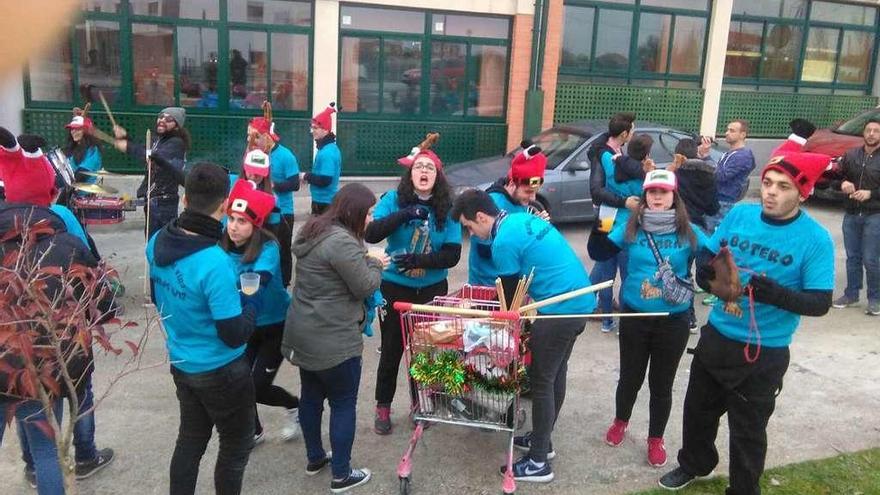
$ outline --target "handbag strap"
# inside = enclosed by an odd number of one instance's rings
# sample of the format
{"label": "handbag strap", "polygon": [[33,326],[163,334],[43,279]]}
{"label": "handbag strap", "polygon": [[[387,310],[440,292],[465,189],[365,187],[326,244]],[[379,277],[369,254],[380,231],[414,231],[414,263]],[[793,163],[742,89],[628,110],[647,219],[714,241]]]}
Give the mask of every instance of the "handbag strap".
{"label": "handbag strap", "polygon": [[661,255],[656,245],[652,235],[650,232],[644,231],[645,235],[647,239],[651,250],[653,254],[658,265],[658,267],[663,264],[663,260]]}

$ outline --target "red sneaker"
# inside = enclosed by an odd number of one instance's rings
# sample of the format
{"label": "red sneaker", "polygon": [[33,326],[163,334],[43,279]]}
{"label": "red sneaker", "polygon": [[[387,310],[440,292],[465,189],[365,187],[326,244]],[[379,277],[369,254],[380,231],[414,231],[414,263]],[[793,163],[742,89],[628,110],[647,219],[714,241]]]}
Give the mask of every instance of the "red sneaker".
{"label": "red sneaker", "polygon": [[667,453],[664,445],[664,441],[662,437],[650,437],[647,439],[648,461],[651,466],[657,468],[664,466],[667,461]]}
{"label": "red sneaker", "polygon": [[624,439],[626,430],[628,425],[628,422],[615,418],[612,424],[606,433],[605,440],[608,445],[615,447],[620,445]]}

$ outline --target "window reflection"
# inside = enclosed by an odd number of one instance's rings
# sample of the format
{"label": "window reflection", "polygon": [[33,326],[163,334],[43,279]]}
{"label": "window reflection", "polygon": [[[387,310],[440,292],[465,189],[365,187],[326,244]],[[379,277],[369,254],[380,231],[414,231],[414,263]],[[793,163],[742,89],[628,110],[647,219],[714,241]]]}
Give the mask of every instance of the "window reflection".
{"label": "window reflection", "polygon": [[465,65],[467,53],[467,45],[463,43],[432,43],[431,63],[430,110],[432,115],[462,115],[466,87],[465,82]]}
{"label": "window reflection", "polygon": [[215,20],[219,19],[219,4],[218,0],[129,0],[131,12],[136,15],[142,15],[166,17],[211,20]]}
{"label": "window reflection", "polygon": [[233,31],[229,33],[230,60],[229,64],[230,76],[230,108],[259,108],[267,96],[267,68],[268,38],[266,32],[246,31]]}
{"label": "window reflection", "polygon": [[42,101],[70,102],[72,98],[72,67],[70,43],[66,40],[61,43],[55,44],[48,49],[38,58],[31,58],[29,62],[29,71],[31,99]]}
{"label": "window reflection", "polygon": [[839,31],[836,29],[811,27],[809,31],[805,57],[801,77],[802,81],[823,82],[834,82],[835,62]]}
{"label": "window reflection", "polygon": [[119,37],[119,25],[114,22],[96,21],[86,20],[76,26],[78,76],[80,99],[84,101],[98,101],[98,92],[102,92],[109,103],[116,103],[121,100],[120,88],[121,84],[120,52]]}
{"label": "window reflection", "polygon": [[286,110],[307,110],[308,100],[309,72],[308,73],[309,47],[308,35],[272,33],[271,38],[272,48],[271,65],[272,103],[274,108]]}
{"label": "window reflection", "polygon": [[863,84],[867,82],[870,69],[871,56],[874,48],[874,43],[873,34],[868,32],[844,31],[840,54],[837,81],[847,83]]}
{"label": "window reflection", "polygon": [[802,32],[800,28],[783,24],[768,24],[764,44],[765,51],[761,69],[761,79],[794,80],[797,74],[797,65],[800,54]]}
{"label": "window reflection", "polygon": [[189,107],[216,108],[218,104],[217,83],[218,59],[218,48],[217,33],[214,29],[190,27],[177,27],[177,66],[180,92],[179,101],[181,106]]}
{"label": "window reflection", "polygon": [[383,94],[383,113],[416,114],[420,112],[420,79],[422,54],[421,42],[387,39],[383,41],[384,63]]}
{"label": "window reflection", "polygon": [[353,112],[379,112],[379,56],[380,40],[376,38],[354,38],[346,37],[342,39],[341,96],[341,108]]}
{"label": "window reflection", "polygon": [[132,57],[133,63],[135,102],[141,105],[160,105],[165,106],[174,104],[173,44],[173,28],[165,26],[146,24],[132,24]]}
{"label": "window reflection", "polygon": [[507,47],[482,45],[472,45],[471,52],[472,75],[468,95],[467,114],[472,116],[489,117],[499,117],[503,115],[506,74],[507,70]]}
{"label": "window reflection", "polygon": [[763,23],[752,23],[740,21],[732,21],[728,41],[725,64],[725,77],[757,78],[759,65],[761,58],[761,48],[763,28]]}
{"label": "window reflection", "polygon": [[598,31],[596,39],[594,70],[627,70],[629,62],[630,37],[626,35],[622,36],[621,33],[632,33],[632,13],[627,11],[609,10],[601,10],[599,14]]}

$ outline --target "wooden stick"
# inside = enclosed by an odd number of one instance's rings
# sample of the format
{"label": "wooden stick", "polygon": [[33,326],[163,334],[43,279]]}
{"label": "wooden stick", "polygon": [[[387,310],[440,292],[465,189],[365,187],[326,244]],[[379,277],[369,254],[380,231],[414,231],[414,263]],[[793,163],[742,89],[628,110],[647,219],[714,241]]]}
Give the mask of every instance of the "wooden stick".
{"label": "wooden stick", "polygon": [[517,310],[518,310],[525,298],[528,293],[531,284],[534,278],[535,269],[534,266],[531,270],[529,275],[525,282],[523,289],[523,293],[521,298],[518,303]]}
{"label": "wooden stick", "polygon": [[102,141],[111,145],[115,144],[115,140],[113,138],[96,127],[92,127],[89,133],[97,138]]}
{"label": "wooden stick", "polygon": [[117,124],[115,120],[108,104],[102,92],[99,90],[99,97],[113,127],[117,127]]}
{"label": "wooden stick", "polygon": [[439,314],[479,318],[502,319],[511,316],[515,319],[514,313],[509,311],[503,316],[500,311],[490,311],[465,308],[415,304],[396,302],[393,307],[400,312],[415,311],[423,313]]}
{"label": "wooden stick", "polygon": [[604,282],[568,292],[526,305],[517,310],[522,313],[561,302],[586,294],[598,291],[602,289],[611,287],[613,284],[613,280]]}
{"label": "wooden stick", "polygon": [[[152,188],[151,177],[152,166],[150,158],[152,149],[151,144],[151,130],[147,129],[146,133],[145,150],[145,160],[147,168],[147,177],[146,200],[145,209],[146,225],[145,231],[147,232],[146,241],[149,242],[150,209],[151,193]],[[150,302],[149,276],[149,265],[146,256],[144,259],[144,291],[145,301]]]}
{"label": "wooden stick", "polygon": [[515,295],[513,300],[511,303],[511,310],[515,311],[518,310],[521,305],[524,297],[524,291],[526,276],[522,276],[519,280],[517,286]]}
{"label": "wooden stick", "polygon": [[520,318],[522,319],[554,319],[577,318],[588,318],[593,319],[602,318],[625,317],[653,317],[668,316],[669,312],[655,312],[651,313],[601,313],[579,314],[542,315],[537,315],[531,316],[525,315]]}
{"label": "wooden stick", "polygon": [[501,279],[496,277],[495,284],[497,293],[499,301],[500,309],[503,311],[507,311],[508,309]]}

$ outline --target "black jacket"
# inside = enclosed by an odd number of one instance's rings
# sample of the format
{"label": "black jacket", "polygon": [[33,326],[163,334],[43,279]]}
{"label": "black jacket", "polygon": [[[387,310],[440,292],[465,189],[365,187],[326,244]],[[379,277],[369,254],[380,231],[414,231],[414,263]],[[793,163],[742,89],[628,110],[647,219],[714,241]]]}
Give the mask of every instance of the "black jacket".
{"label": "black jacket", "polygon": [[864,147],[860,146],[846,152],[840,164],[840,169],[843,179],[832,181],[831,186],[835,189],[840,190],[843,180],[851,182],[855,185],[856,190],[871,190],[871,198],[863,203],[847,198],[845,205],[847,213],[855,214],[862,213],[869,214],[880,213],[880,149],[876,150],[870,155],[866,154]]}
{"label": "black jacket", "polygon": [[606,187],[607,180],[604,169],[601,164],[601,156],[605,151],[615,154],[614,150],[607,144],[608,136],[606,132],[599,136],[591,147],[588,152],[588,156],[591,165],[590,184],[590,191],[593,204],[597,207],[603,204],[623,209],[626,205],[626,198],[618,195],[613,192]]}
{"label": "black jacket", "polygon": [[[151,155],[153,164],[152,173],[152,181],[155,186],[150,197],[166,197],[176,201],[178,197],[178,186],[183,186],[185,178],[184,172],[186,147],[184,140],[179,134],[173,132],[160,135],[153,145],[153,150]],[[128,155],[144,163],[146,162],[145,151],[145,146],[129,140],[127,150]],[[137,197],[145,198],[147,190],[147,176],[145,175],[143,180],[137,191]]]}
{"label": "black jacket", "polygon": [[713,166],[700,159],[687,159],[676,172],[679,194],[685,205],[691,220],[695,224],[705,229],[706,225],[705,217],[717,214],[719,205],[716,195],[716,186]]}

